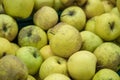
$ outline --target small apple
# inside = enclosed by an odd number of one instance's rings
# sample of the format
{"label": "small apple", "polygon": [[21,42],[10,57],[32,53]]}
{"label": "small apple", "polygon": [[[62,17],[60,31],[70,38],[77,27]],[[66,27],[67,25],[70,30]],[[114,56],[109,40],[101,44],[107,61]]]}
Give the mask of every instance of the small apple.
{"label": "small apple", "polygon": [[60,23],[56,25],[56,26],[51,29],[54,29],[50,31],[49,34],[51,34],[51,39],[49,40],[49,44],[51,48],[51,49],[55,55],[62,57],[67,58],[72,55],[72,54],[80,49],[82,44],[82,39],[80,34],[78,30],[74,27],[65,23],[61,22]]}
{"label": "small apple", "polygon": [[120,61],[119,63],[120,59],[120,47],[114,43],[112,42],[105,42],[103,43],[95,49],[93,53],[94,53],[97,58],[97,70],[104,69],[102,68],[107,68],[111,69],[115,71],[118,71],[120,66]]}
{"label": "small apple", "polygon": [[39,76],[41,79],[41,80],[46,79],[44,78],[51,74],[56,73],[60,73],[66,75],[68,75],[67,70],[67,63],[66,59],[56,56],[52,56],[48,58],[42,63],[42,64],[39,71]]}
{"label": "small apple", "polygon": [[13,53],[12,48],[11,42],[5,38],[0,37],[0,58],[1,58],[7,55],[15,55],[15,53]]}
{"label": "small apple", "polygon": [[17,50],[16,55],[21,61],[23,61],[26,66],[27,66],[29,74],[33,75],[37,73],[38,72],[41,65],[43,61],[43,58],[42,58],[38,49],[34,47],[30,46],[24,46],[26,47],[22,47]]}
{"label": "small apple", "polygon": [[71,25],[80,31],[81,30],[84,28],[86,21],[86,16],[82,8],[81,8],[77,6],[71,6],[69,7],[64,10],[63,11],[60,16],[60,21],[68,24]]}
{"label": "small apple", "polygon": [[71,78],[74,80],[91,80],[94,75],[96,70],[96,66],[97,60],[96,56],[92,53],[88,51],[84,50],[80,51],[79,51],[70,56],[67,63],[68,70],[68,74],[69,73]]}
{"label": "small apple", "polygon": [[43,46],[40,50],[40,53],[44,60],[50,57],[51,56],[55,55],[54,54],[51,49],[50,46],[51,45],[47,45]]}
{"label": "small apple", "polygon": [[34,6],[34,0],[3,0],[2,5],[3,3],[5,13],[16,18],[21,18],[19,19],[23,18],[22,19],[28,18],[31,14]]}
{"label": "small apple", "polygon": [[29,74],[27,80],[36,80],[33,76]]}
{"label": "small apple", "polygon": [[92,80],[120,80],[120,78],[118,74],[116,74],[118,73],[110,69],[104,68],[106,69],[102,69],[97,72],[96,73],[94,76]]}
{"label": "small apple", "polygon": [[47,6],[45,6],[41,7],[34,15],[33,18],[34,24],[45,30],[47,30],[57,24],[58,20],[58,15],[56,11],[54,11],[56,10],[51,7]]}
{"label": "small apple", "polygon": [[43,46],[47,44],[47,36],[44,30],[39,27],[35,25],[28,25],[24,27],[19,31],[18,36],[18,44],[21,46],[31,46],[35,47],[39,49],[43,47]]}
{"label": "small apple", "polygon": [[80,34],[81,34],[83,45],[82,43],[81,50],[86,50],[92,52],[100,45],[104,42],[103,41],[99,36],[92,32],[88,31],[81,31]]}
{"label": "small apple", "polygon": [[15,56],[17,51],[20,47],[17,43],[12,42],[11,43],[11,54],[12,52]]}
{"label": "small apple", "polygon": [[9,41],[13,41],[16,37],[18,32],[18,25],[15,19],[10,16],[6,14],[0,14],[0,37],[3,37],[9,40]]}
{"label": "small apple", "polygon": [[115,7],[109,12],[115,14],[119,17],[120,17],[120,13],[117,7]]}
{"label": "small apple", "polygon": [[51,74],[44,78],[46,79],[43,80],[71,80],[69,77],[63,74],[59,73],[54,73],[52,74]]}
{"label": "small apple", "polygon": [[86,14],[87,18],[92,18],[92,17],[100,15],[104,13],[105,12],[104,5],[103,5],[101,0],[87,0],[85,7],[84,5],[84,10]]}
{"label": "small apple", "polygon": [[105,13],[101,15],[97,18],[96,22],[95,33],[99,36],[105,41],[110,41],[114,40],[119,36],[120,32],[120,19],[117,15],[109,13]]}

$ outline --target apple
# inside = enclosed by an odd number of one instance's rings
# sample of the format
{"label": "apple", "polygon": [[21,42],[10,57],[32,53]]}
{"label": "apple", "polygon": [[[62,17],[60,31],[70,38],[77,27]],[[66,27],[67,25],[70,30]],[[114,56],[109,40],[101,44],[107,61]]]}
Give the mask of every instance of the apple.
{"label": "apple", "polygon": [[120,65],[119,59],[120,61],[120,47],[114,43],[112,42],[105,42],[103,43],[95,49],[93,53],[94,53],[97,58],[97,70],[104,69],[102,68],[107,68],[111,69],[115,71],[118,71],[120,66],[119,63]]}
{"label": "apple", "polygon": [[18,32],[18,25],[15,19],[10,16],[6,14],[0,14],[0,37],[3,37],[9,40],[9,41],[13,41],[16,37]]}
{"label": "apple", "polygon": [[82,43],[81,50],[86,50],[92,52],[100,45],[104,42],[103,41],[99,36],[92,32],[88,31],[81,31],[80,34],[81,34],[83,45]]}
{"label": "apple", "polygon": [[2,5],[3,3],[5,13],[16,18],[24,19],[29,17],[31,15],[34,5],[34,0],[28,0],[30,1],[26,0],[15,0],[17,1],[11,0],[13,1],[7,0],[3,0],[3,1]]}
{"label": "apple", "polygon": [[70,56],[67,63],[68,73],[69,73],[71,78],[73,79],[71,80],[91,80],[95,73],[96,69],[97,58],[96,57],[93,53],[90,52],[85,50],[80,50],[82,51],[79,51]]}
{"label": "apple", "polygon": [[11,52],[13,52],[12,49],[11,42],[5,38],[0,37],[0,58],[1,58],[7,55],[14,55],[16,54]]}
{"label": "apple", "polygon": [[46,79],[44,78],[51,74],[56,73],[60,73],[66,75],[68,75],[67,70],[67,63],[66,59],[65,59],[61,57],[56,56],[52,56],[48,58],[41,64],[41,66],[39,72],[39,76],[41,80],[42,80]]}
{"label": "apple", "polygon": [[71,6],[67,8],[63,10],[63,11],[60,16],[60,21],[68,24],[71,25],[80,31],[83,29],[86,22],[86,16],[82,8],[81,8],[77,6]]}
{"label": "apple", "polygon": [[58,20],[58,15],[56,11],[54,11],[56,10],[48,6],[44,6],[38,10],[34,15],[33,18],[34,24],[38,26],[44,30],[47,30],[57,24]]}
{"label": "apple", "polygon": [[120,13],[117,7],[114,7],[110,12],[117,15],[119,17],[120,17]]}
{"label": "apple", "polygon": [[50,46],[51,45],[47,45],[43,46],[40,50],[40,53],[44,60],[45,60],[50,57],[53,56],[54,56],[54,54],[51,49]]}
{"label": "apple", "polygon": [[49,40],[49,44],[51,48],[51,49],[55,55],[62,57],[67,58],[72,55],[72,54],[80,49],[82,44],[82,39],[80,34],[78,30],[74,27],[65,23],[61,22],[59,23],[49,32],[51,35],[51,39]]}
{"label": "apple", "polygon": [[34,47],[30,46],[24,46],[26,47],[21,47],[17,50],[16,55],[21,61],[23,61],[26,66],[27,66],[29,74],[33,75],[37,73],[38,72],[41,65],[43,61],[43,58],[42,58],[38,49]]}
{"label": "apple", "polygon": [[26,26],[21,29],[20,30],[18,34],[18,44],[21,46],[31,46],[35,47],[39,49],[43,47],[43,46],[47,44],[47,35],[45,31],[39,27],[35,25],[28,25]]}
{"label": "apple", "polygon": [[49,75],[43,80],[71,80],[69,77],[63,74],[59,73],[54,73]]}
{"label": "apple", "polygon": [[27,80],[36,80],[32,75],[28,75]]}
{"label": "apple", "polygon": [[90,31],[94,33],[95,33],[95,29],[96,23],[95,25],[96,21],[96,20],[98,16],[95,16],[87,20],[85,27],[85,31]]}
{"label": "apple", "polygon": [[92,80],[120,80],[120,78],[118,74],[114,71],[110,69],[104,68],[106,69],[102,69],[97,72],[94,76]]}
{"label": "apple", "polygon": [[120,25],[119,27],[120,23],[120,19],[117,15],[109,13],[105,13],[101,15],[100,14],[99,18],[97,18],[96,22],[95,33],[99,36],[105,41],[110,41],[114,40],[119,36],[120,32]]}
{"label": "apple", "polygon": [[84,6],[84,4],[88,1],[86,0],[74,0],[74,4],[78,6]]}
{"label": "apple", "polygon": [[105,12],[110,12],[114,7],[114,6],[111,2],[110,0],[106,0],[102,1],[102,2],[104,6]]}
{"label": "apple", "polygon": [[11,54],[12,52],[15,56],[17,51],[20,47],[17,43],[11,42],[10,42],[11,44]]}
{"label": "apple", "polygon": [[103,5],[101,0],[87,0],[87,2],[85,6],[84,7],[84,11],[86,14],[87,18],[92,18],[92,17],[100,15],[104,13],[105,12],[104,5]]}

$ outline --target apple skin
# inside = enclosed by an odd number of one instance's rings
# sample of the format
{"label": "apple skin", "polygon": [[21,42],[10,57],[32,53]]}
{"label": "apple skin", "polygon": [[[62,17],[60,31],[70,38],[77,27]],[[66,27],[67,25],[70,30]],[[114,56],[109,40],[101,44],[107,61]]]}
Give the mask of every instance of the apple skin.
{"label": "apple skin", "polygon": [[63,74],[59,73],[54,73],[49,75],[43,80],[71,80],[69,77]]}
{"label": "apple skin", "polygon": [[32,75],[28,75],[28,76],[27,80],[36,80]]}
{"label": "apple skin", "polygon": [[20,47],[17,43],[11,42],[11,48],[12,46],[11,53],[14,53],[12,54],[16,55],[16,52]]}
{"label": "apple skin", "polygon": [[109,12],[115,14],[119,17],[120,17],[120,13],[117,7],[115,7]]}
{"label": "apple skin", "polygon": [[26,47],[22,47],[17,50],[16,55],[21,61],[23,61],[26,66],[27,66],[29,74],[33,75],[37,73],[38,72],[41,65],[43,61],[43,58],[42,58],[38,49],[34,47],[30,46],[24,46]]}
{"label": "apple skin", "polygon": [[39,76],[41,80],[46,79],[44,78],[51,74],[56,73],[60,73],[66,75],[68,75],[67,70],[67,63],[66,59],[56,56],[52,56],[48,58],[47,58],[42,64],[39,71]]}
{"label": "apple skin", "polygon": [[39,49],[43,47],[43,46],[47,44],[47,36],[44,30],[39,27],[35,25],[29,25],[24,27],[19,31],[18,36],[18,44],[21,46],[31,46],[35,47]]}
{"label": "apple skin", "polygon": [[88,31],[81,31],[80,33],[82,38],[82,42],[83,42],[82,46],[80,50],[86,50],[92,52],[100,45],[104,42],[103,41],[99,36],[92,32]]}
{"label": "apple skin", "polygon": [[54,56],[54,54],[51,49],[50,46],[51,45],[47,45],[43,46],[40,50],[40,53],[44,60],[45,60],[50,57],[53,56]]}
{"label": "apple skin", "polygon": [[96,57],[93,53],[90,52],[85,50],[80,50],[82,51],[79,51],[70,56],[67,62],[68,70],[68,72],[70,76],[72,79],[73,80],[91,80],[95,73],[96,69],[97,58]]}
{"label": "apple skin", "polygon": [[120,13],[120,0],[116,0],[116,5]]}
{"label": "apple skin", "polygon": [[88,1],[86,0],[74,0],[74,5],[80,6],[84,6],[84,4]]}
{"label": "apple skin", "polygon": [[[81,48],[82,42],[81,36],[78,30],[72,26],[62,22],[58,24],[53,28],[54,29],[50,31],[52,32],[48,32],[52,34],[50,35],[52,35],[50,41],[49,39],[49,44],[51,48],[51,49],[55,55],[62,57],[67,58],[73,54],[73,53],[77,51]],[[55,28],[55,32],[54,30]]]}
{"label": "apple skin", "polygon": [[44,30],[47,30],[57,24],[58,20],[58,15],[56,11],[54,11],[56,10],[51,7],[47,6],[44,6],[42,7],[34,14],[33,19],[34,24],[38,26]]}
{"label": "apple skin", "polygon": [[16,37],[18,32],[18,25],[15,19],[10,16],[6,14],[0,14],[0,37],[3,37],[9,40],[9,41],[13,41]]}
{"label": "apple skin", "polygon": [[86,16],[82,8],[81,8],[77,6],[71,6],[67,8],[63,10],[63,11],[60,16],[60,21],[68,24],[71,25],[80,31],[83,29],[86,22]]}
{"label": "apple skin", "polygon": [[104,69],[102,68],[107,68],[111,69],[115,71],[118,71],[119,70],[119,66],[120,62],[119,63],[120,57],[120,47],[114,43],[112,42],[105,42],[103,43],[95,49],[93,53],[94,53],[97,58],[97,70]]}
{"label": "apple skin", "polygon": [[119,27],[120,23],[120,19],[117,15],[109,13],[105,13],[101,15],[97,18],[96,22],[95,33],[99,36],[105,41],[110,41],[114,40],[119,36],[120,32],[120,25]]}
{"label": "apple skin", "polygon": [[92,80],[111,80],[109,79],[114,80],[120,80],[120,78],[118,74],[114,71],[110,69],[104,68],[106,69],[102,69],[97,72],[94,76]]}
{"label": "apple skin", "polygon": [[[86,14],[87,18],[91,18],[95,16],[98,16],[104,13],[105,12],[104,7],[104,5],[103,5],[101,0],[88,0],[85,6],[84,5],[84,10]],[[97,7],[97,8],[96,9],[96,7]]]}
{"label": "apple skin", "polygon": [[[31,15],[34,5],[34,0],[28,0],[30,1],[26,0],[15,0],[17,1],[11,0],[13,1],[7,0],[3,0],[2,5],[3,3],[5,13],[13,17],[23,19],[27,18]],[[24,14],[23,15],[23,13],[24,13]]]}
{"label": "apple skin", "polygon": [[0,58],[1,58],[7,55],[15,55],[15,53],[13,53],[12,48],[11,42],[5,38],[0,37]]}

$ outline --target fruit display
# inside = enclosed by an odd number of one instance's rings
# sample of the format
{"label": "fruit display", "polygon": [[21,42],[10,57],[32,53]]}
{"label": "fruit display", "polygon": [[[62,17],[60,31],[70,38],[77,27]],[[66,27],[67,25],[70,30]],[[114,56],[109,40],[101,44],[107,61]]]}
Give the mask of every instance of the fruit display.
{"label": "fruit display", "polygon": [[0,0],[0,80],[120,80],[120,0]]}

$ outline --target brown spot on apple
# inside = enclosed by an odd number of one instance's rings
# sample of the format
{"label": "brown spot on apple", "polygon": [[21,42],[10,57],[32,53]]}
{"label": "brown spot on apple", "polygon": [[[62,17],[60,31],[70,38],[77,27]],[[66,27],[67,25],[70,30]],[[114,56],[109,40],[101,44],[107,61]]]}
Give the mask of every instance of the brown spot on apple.
{"label": "brown spot on apple", "polygon": [[114,24],[116,23],[112,22],[107,23],[110,25],[110,28],[113,32],[114,26]]}

